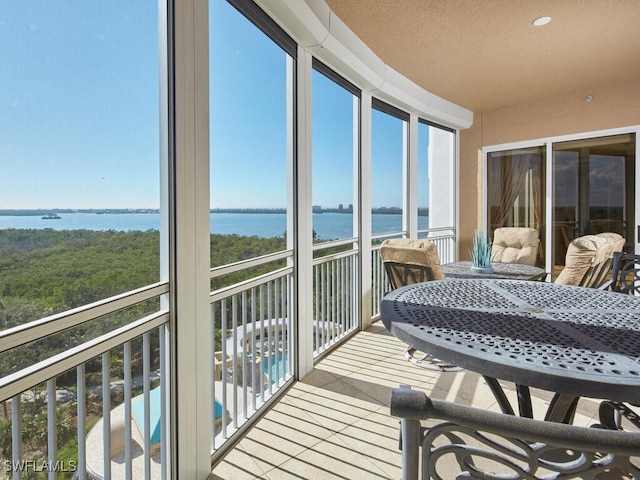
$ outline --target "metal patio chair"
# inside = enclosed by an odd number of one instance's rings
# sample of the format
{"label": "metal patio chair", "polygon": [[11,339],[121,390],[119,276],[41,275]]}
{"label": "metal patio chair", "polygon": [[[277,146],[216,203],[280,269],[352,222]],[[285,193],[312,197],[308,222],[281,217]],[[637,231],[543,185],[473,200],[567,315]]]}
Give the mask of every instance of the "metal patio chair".
{"label": "metal patio chair", "polygon": [[[640,295],[640,255],[622,252],[614,252],[611,278],[599,288],[624,294],[635,295]],[[627,404],[619,402],[603,401],[599,408],[599,416],[600,422],[605,428],[614,429],[621,429],[626,428],[625,423],[634,429],[640,431],[640,414],[637,413],[640,404]]]}
{"label": "metal patio chair", "polygon": [[612,271],[610,280],[603,284],[600,288],[606,290],[634,295],[640,295],[640,255],[622,252],[614,252],[613,257]]}
{"label": "metal patio chair", "polygon": [[[402,480],[453,479],[467,478],[488,480],[521,479],[640,479],[640,433],[584,427],[520,417],[429,398],[423,392],[405,386],[391,390],[391,415],[400,417],[400,438],[402,453]],[[429,426],[423,426],[420,420],[429,420]]]}
{"label": "metal patio chair", "polygon": [[581,286],[591,288],[599,288],[604,284],[612,265],[614,252],[621,250],[624,244],[624,238],[617,234],[610,232],[606,232],[596,235],[587,235],[576,238],[570,242],[565,258],[565,266],[555,281],[555,283]]}
{"label": "metal patio chair", "polygon": [[[445,279],[441,266],[436,244],[428,240],[406,239],[392,239],[383,241],[380,251],[388,281],[393,290],[405,286],[426,281],[441,280]],[[431,355],[420,353],[412,346],[408,346],[404,353],[406,359],[414,365],[430,370],[445,372],[450,371],[460,371],[460,367],[435,360]]]}

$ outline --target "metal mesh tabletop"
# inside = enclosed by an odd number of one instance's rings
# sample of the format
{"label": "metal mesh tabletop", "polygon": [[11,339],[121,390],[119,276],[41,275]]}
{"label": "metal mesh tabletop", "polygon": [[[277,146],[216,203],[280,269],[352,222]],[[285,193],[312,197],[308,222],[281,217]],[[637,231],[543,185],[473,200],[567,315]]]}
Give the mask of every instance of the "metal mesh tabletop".
{"label": "metal mesh tabletop", "polygon": [[513,263],[506,263],[496,262],[492,263],[493,273],[479,273],[471,271],[472,261],[460,261],[441,265],[444,275],[448,278],[473,278],[496,279],[527,280],[534,280],[542,278],[545,274],[544,270],[535,266]]}
{"label": "metal mesh tabletop", "polygon": [[396,336],[411,345],[444,360],[484,375],[561,393],[623,401],[640,402],[640,298],[591,289],[540,282],[501,280],[453,279],[412,285],[390,292],[383,300],[381,310],[382,322]]}

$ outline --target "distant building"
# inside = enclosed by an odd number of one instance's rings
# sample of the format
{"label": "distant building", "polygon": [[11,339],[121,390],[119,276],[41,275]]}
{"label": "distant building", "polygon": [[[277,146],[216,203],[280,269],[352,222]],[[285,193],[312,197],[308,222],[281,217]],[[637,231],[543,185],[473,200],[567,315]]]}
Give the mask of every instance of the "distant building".
{"label": "distant building", "polygon": [[343,210],[343,204],[339,204],[338,207],[339,210]]}
{"label": "distant building", "polygon": [[315,212],[321,212],[322,210],[322,206],[320,205],[313,205],[312,207],[312,211]]}
{"label": "distant building", "polygon": [[353,204],[349,204],[348,209],[352,211],[353,209]]}

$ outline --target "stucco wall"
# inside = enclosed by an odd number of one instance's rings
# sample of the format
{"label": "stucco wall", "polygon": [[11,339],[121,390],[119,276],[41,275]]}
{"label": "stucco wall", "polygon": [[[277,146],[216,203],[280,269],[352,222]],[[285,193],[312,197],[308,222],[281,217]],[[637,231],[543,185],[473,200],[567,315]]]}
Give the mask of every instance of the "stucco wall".
{"label": "stucco wall", "polygon": [[[534,102],[474,113],[474,124],[468,129],[460,132],[459,201],[459,259],[468,259],[468,250],[475,228],[479,228],[481,221],[482,193],[481,189],[482,167],[481,148],[485,146],[616,128],[640,125],[640,79],[628,82],[592,88],[587,91],[556,96],[538,100]],[[593,101],[585,102],[586,95],[593,95]]]}

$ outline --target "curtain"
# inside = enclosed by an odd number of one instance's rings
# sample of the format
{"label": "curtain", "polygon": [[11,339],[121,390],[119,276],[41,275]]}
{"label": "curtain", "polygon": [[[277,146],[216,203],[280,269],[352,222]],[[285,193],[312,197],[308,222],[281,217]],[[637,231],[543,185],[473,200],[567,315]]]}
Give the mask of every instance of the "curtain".
{"label": "curtain", "polygon": [[[524,184],[527,174],[531,168],[537,154],[507,154],[494,159],[499,162],[499,168],[491,178],[491,206],[496,207],[493,216],[491,223],[494,229],[505,225],[506,220],[513,207],[514,203]],[[540,175],[538,175],[538,182],[534,181],[534,198],[536,193],[536,189],[535,184],[538,183],[538,195],[540,195],[541,186],[539,181]],[[536,200],[536,220],[540,218],[541,212],[539,212],[539,202]]]}

